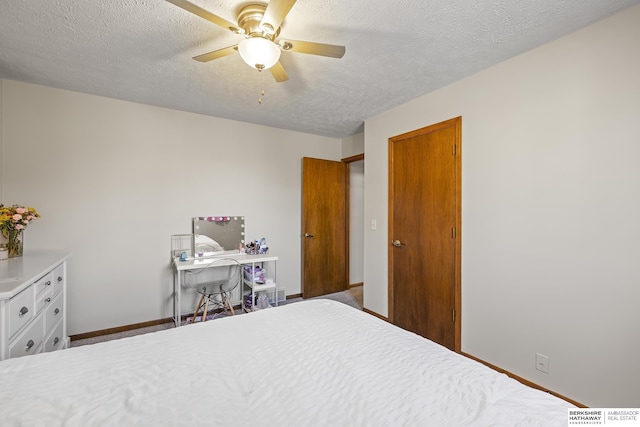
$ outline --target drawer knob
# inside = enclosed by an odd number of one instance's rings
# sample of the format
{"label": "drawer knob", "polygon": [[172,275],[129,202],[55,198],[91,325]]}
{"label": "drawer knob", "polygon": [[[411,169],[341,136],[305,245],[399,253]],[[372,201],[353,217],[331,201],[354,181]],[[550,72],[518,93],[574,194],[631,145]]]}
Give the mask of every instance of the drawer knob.
{"label": "drawer knob", "polygon": [[29,309],[27,307],[23,306],[20,310],[19,313],[19,317],[21,317],[28,313]]}
{"label": "drawer knob", "polygon": [[60,311],[57,307],[54,311],[54,315],[56,315],[60,313]]}
{"label": "drawer knob", "polygon": [[50,286],[51,285],[51,281],[50,280],[45,283],[46,286]]}
{"label": "drawer knob", "polygon": [[34,345],[35,344],[33,340],[30,339],[27,343],[25,347],[25,351],[29,351]]}
{"label": "drawer knob", "polygon": [[57,345],[60,340],[58,337],[55,337],[53,341],[54,346]]}
{"label": "drawer knob", "polygon": [[51,301],[51,297],[49,297],[45,299],[45,303],[49,303]]}
{"label": "drawer knob", "polygon": [[60,282],[64,279],[60,276],[58,276],[57,279],[58,282]]}

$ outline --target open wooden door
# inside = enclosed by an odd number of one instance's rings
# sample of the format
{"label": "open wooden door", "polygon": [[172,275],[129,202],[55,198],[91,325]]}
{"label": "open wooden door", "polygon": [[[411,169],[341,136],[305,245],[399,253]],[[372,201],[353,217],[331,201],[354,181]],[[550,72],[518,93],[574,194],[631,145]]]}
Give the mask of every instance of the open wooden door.
{"label": "open wooden door", "polygon": [[303,158],[302,171],[302,288],[303,299],[345,290],[347,286],[347,258],[346,254],[347,240],[347,198],[347,166],[344,162],[309,158]]}

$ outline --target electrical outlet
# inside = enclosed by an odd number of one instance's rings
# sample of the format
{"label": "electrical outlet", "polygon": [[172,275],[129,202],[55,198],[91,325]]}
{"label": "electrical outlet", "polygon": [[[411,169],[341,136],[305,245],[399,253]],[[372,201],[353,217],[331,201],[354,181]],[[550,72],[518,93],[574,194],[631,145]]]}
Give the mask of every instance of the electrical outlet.
{"label": "electrical outlet", "polygon": [[540,371],[548,374],[549,372],[549,357],[545,355],[539,354],[541,353],[536,353],[536,369]]}

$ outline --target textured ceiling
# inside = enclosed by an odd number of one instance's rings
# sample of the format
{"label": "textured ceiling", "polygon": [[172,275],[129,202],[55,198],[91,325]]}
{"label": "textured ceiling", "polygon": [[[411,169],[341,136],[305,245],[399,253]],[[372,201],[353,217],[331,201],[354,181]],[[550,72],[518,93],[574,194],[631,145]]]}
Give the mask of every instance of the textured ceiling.
{"label": "textured ceiling", "polygon": [[[283,23],[281,37],[347,46],[342,60],[283,51],[281,62],[289,74],[289,81],[276,83],[269,72],[259,73],[245,64],[237,53],[205,64],[194,61],[193,56],[238,43],[243,38],[162,0],[0,0],[0,78],[4,78],[320,135],[339,138],[362,131],[365,119],[594,22],[632,5],[640,0],[359,0],[298,0]],[[246,1],[190,0],[196,4],[232,22],[236,22],[236,12]],[[261,105],[257,102],[261,87],[266,91]]]}

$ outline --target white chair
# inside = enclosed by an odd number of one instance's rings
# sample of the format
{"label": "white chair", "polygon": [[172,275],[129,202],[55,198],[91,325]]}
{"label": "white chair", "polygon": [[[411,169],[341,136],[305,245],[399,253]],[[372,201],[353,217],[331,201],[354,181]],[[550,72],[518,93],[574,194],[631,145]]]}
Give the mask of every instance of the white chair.
{"label": "white chair", "polygon": [[[200,297],[194,311],[193,318],[193,324],[197,319],[201,311],[200,321],[206,321],[208,314],[211,310],[215,310],[214,317],[221,313],[235,315],[231,294],[241,284],[243,271],[241,264],[234,259],[221,257],[221,258],[212,259],[206,268],[188,273],[186,278],[187,286],[195,288]],[[199,275],[209,271],[212,278],[207,278],[206,280],[198,281]]]}

